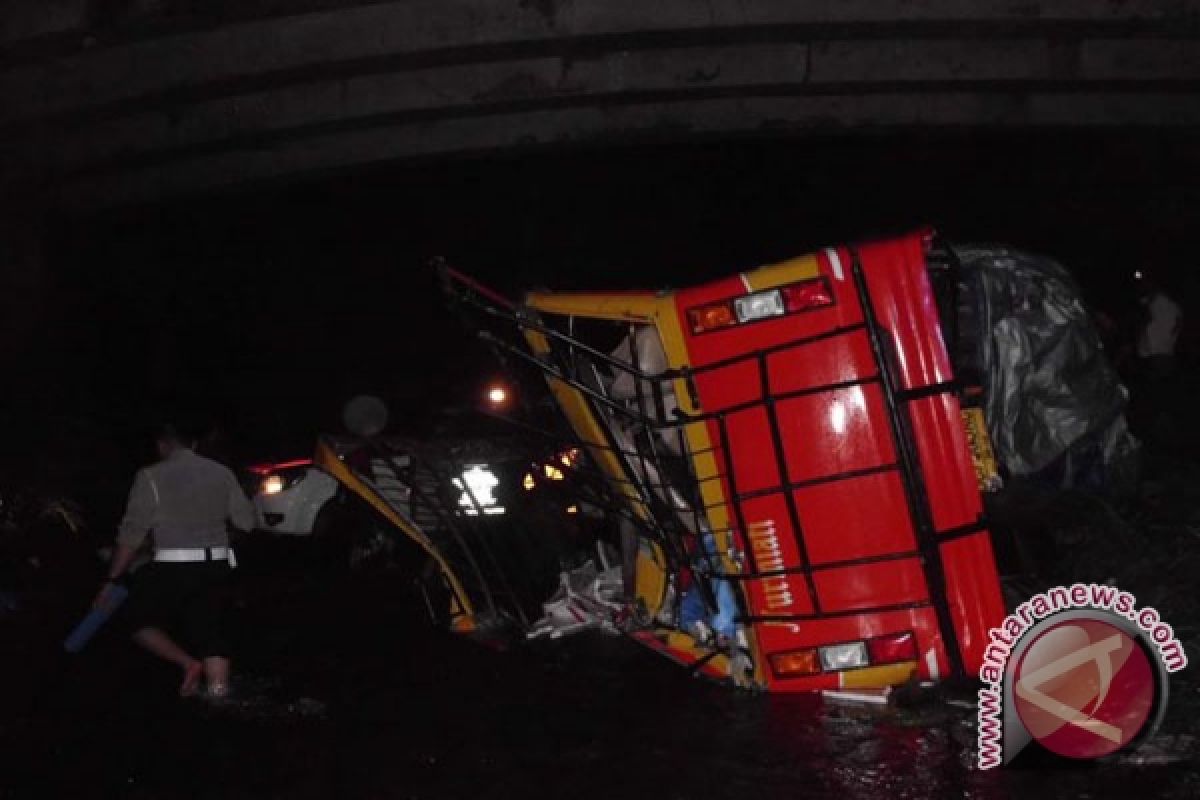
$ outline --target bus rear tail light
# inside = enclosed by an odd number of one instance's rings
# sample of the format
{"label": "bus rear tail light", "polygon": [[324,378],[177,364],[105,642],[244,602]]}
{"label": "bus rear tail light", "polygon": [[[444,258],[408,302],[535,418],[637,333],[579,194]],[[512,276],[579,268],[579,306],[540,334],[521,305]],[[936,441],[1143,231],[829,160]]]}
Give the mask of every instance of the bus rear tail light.
{"label": "bus rear tail light", "polygon": [[832,305],[834,301],[832,290],[826,278],[817,279],[784,287],[781,291],[788,313],[792,313],[814,309]]}
{"label": "bus rear tail light", "polygon": [[783,293],[779,290],[772,290],[739,297],[734,300],[734,307],[738,322],[743,323],[784,315],[785,310]]}
{"label": "bus rear tail light", "polygon": [[834,305],[835,300],[831,286],[827,278],[820,277],[768,290],[755,292],[727,300],[694,307],[687,311],[689,325],[693,335],[806,311],[815,310]]}
{"label": "bus rear tail light", "polygon": [[777,677],[782,678],[802,677],[821,673],[820,659],[816,648],[805,649],[771,654],[769,658],[772,669]]}
{"label": "bus rear tail light", "polygon": [[866,643],[861,641],[845,643],[820,647],[819,651],[822,668],[826,671],[837,671],[860,668],[868,666],[868,655]]}
{"label": "bus rear tail light", "polygon": [[903,632],[874,638],[867,642],[871,662],[876,664],[893,663],[917,660],[916,636],[910,631]]}
{"label": "bus rear tail light", "polygon": [[777,653],[768,656],[774,674],[779,678],[794,678],[863,668],[875,665],[891,664],[917,660],[916,637],[911,630],[867,639]]}
{"label": "bus rear tail light", "polygon": [[689,310],[688,314],[693,334],[697,334],[728,327],[736,325],[738,321],[731,303],[725,302],[698,307]]}

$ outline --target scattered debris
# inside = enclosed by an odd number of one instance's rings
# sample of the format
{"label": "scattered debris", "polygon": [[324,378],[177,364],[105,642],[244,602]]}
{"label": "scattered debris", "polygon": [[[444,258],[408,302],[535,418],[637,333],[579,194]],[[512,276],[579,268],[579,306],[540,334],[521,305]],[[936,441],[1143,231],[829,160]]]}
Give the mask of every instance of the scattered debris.
{"label": "scattered debris", "polygon": [[545,636],[555,639],[589,629],[598,628],[610,633],[618,633],[614,618],[624,607],[622,600],[624,590],[620,565],[598,569],[594,561],[590,560],[578,568],[560,573],[560,585],[552,598],[543,605],[544,616],[533,624],[527,635],[528,640]]}

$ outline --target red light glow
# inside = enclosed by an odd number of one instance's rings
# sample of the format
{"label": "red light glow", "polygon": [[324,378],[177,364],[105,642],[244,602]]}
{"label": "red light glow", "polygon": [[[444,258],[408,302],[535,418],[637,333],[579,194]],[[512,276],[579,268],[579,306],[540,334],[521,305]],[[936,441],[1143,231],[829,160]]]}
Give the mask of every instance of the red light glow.
{"label": "red light glow", "polygon": [[310,457],[282,462],[260,464],[247,467],[249,472],[259,475],[266,475],[270,473],[291,468],[313,465],[313,461]]}

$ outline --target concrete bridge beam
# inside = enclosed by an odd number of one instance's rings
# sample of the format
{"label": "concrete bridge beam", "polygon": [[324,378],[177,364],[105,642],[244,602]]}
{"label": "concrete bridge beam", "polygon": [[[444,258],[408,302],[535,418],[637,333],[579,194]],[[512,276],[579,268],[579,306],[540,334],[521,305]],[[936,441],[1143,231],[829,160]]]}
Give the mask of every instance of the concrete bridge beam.
{"label": "concrete bridge beam", "polygon": [[398,159],[533,146],[918,126],[1196,126],[1200,121],[1200,0],[986,0],[967,4],[953,0],[750,0],[697,3],[692,0],[424,0],[336,5],[321,0],[261,0],[228,6],[256,18],[166,17],[173,0],[126,2],[127,27],[104,27],[100,0],[14,0],[0,16],[0,37],[13,44],[9,58],[0,62],[0,145],[8,155],[0,180],[11,186],[44,186],[68,205],[122,203]]}

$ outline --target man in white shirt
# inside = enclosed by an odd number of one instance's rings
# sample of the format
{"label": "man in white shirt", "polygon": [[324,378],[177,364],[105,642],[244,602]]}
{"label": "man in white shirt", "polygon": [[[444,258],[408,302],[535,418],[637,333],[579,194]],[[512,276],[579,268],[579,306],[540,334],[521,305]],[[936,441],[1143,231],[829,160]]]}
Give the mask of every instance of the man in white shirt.
{"label": "man in white shirt", "polygon": [[[96,604],[106,604],[112,584],[123,576],[143,541],[150,535],[154,544],[154,562],[139,573],[137,582],[124,612],[136,642],[155,655],[180,667],[184,677],[179,691],[184,695],[194,694],[205,677],[209,696],[221,697],[229,690],[229,646],[223,631],[224,586],[235,563],[229,543],[227,523],[243,531],[254,526],[254,511],[231,470],[193,452],[193,441],[182,436],[174,426],[163,426],[156,439],[161,461],[137,472],[120,529],[108,581],[97,596]],[[199,659],[178,645],[164,630],[177,617],[184,617]]]}

